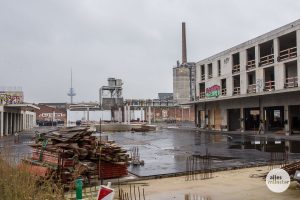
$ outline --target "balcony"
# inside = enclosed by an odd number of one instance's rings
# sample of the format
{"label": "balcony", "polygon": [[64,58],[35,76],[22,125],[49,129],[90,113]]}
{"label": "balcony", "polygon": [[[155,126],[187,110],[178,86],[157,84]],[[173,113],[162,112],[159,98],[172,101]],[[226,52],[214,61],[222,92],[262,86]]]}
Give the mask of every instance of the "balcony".
{"label": "balcony", "polygon": [[228,89],[224,88],[221,90],[221,94],[222,96],[226,96],[227,92],[227,90]]}
{"label": "balcony", "polygon": [[269,54],[271,55],[264,56],[260,58],[260,66],[268,65],[274,63],[274,54]]}
{"label": "balcony", "polygon": [[297,57],[297,47],[291,47],[293,48],[286,49],[279,52],[278,62],[279,61],[281,61]]}
{"label": "balcony", "polygon": [[208,74],[208,79],[210,79],[214,76],[212,74]]}
{"label": "balcony", "polygon": [[285,87],[285,88],[289,88],[298,87],[298,78],[296,77],[288,77],[290,78],[286,78]]}
{"label": "balcony", "polygon": [[201,76],[201,80],[205,80],[205,74],[202,74]]}
{"label": "balcony", "polygon": [[249,60],[251,61],[247,61],[247,66],[246,67],[247,71],[250,70],[255,69],[256,65],[255,67],[255,60]]}
{"label": "balcony", "polygon": [[252,93],[256,93],[256,84],[251,84],[253,85],[248,85],[247,93],[251,94]]}
{"label": "balcony", "polygon": [[200,92],[200,99],[201,99],[205,98],[205,92]]}
{"label": "balcony", "polygon": [[238,65],[234,65],[232,69],[232,74],[235,74],[240,72],[240,64],[236,64]]}
{"label": "balcony", "polygon": [[271,91],[275,90],[275,81],[267,81],[266,83],[265,81],[264,91]]}
{"label": "balcony", "polygon": [[233,95],[239,95],[240,93],[240,87],[235,87],[233,91]]}

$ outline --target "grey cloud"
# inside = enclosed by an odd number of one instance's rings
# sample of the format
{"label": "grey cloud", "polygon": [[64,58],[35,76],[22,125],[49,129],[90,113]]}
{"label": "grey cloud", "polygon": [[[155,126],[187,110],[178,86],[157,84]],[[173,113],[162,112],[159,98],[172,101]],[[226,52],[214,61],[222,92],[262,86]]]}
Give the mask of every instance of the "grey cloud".
{"label": "grey cloud", "polygon": [[25,101],[46,102],[70,101],[66,94],[69,86],[70,67],[74,69],[74,86],[77,93],[74,101],[93,101],[98,100],[98,90],[101,85],[106,84],[107,77],[116,77],[124,79],[124,98],[155,98],[158,92],[172,92],[172,68],[181,56],[181,22],[186,21],[187,25],[188,57],[189,61],[196,61],[255,37],[299,18],[300,2],[289,0],[283,1],[277,0],[254,0],[250,1],[240,0],[217,1],[191,0],[187,1],[177,0],[34,0],[1,0],[0,5],[0,70],[0,85],[22,86],[25,93]]}

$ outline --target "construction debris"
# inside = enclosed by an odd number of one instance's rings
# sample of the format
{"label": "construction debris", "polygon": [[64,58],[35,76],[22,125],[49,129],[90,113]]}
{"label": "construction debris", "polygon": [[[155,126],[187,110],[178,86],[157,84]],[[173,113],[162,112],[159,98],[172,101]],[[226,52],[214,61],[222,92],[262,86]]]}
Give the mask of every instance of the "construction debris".
{"label": "construction debris", "polygon": [[144,161],[140,159],[139,148],[138,146],[134,146],[136,147],[132,147],[130,151],[131,151],[131,152],[130,156],[131,155],[130,159],[131,157],[131,164],[134,166],[140,165],[144,165]]}
{"label": "construction debris", "polygon": [[281,168],[285,170],[289,175],[294,175],[297,170],[299,171],[300,169],[300,161],[295,161],[297,162],[292,162],[294,163],[287,164],[282,167]]}
{"label": "construction debris", "polygon": [[127,168],[130,158],[126,151],[112,141],[103,141],[96,139],[98,138],[92,135],[95,132],[87,127],[68,127],[50,131],[39,135],[39,139],[36,139],[36,144],[29,145],[33,148],[32,158],[22,160],[22,165],[29,165],[31,170],[28,171],[35,171],[35,174],[41,176],[45,176],[58,178],[63,184],[71,184],[76,178],[80,177],[88,183],[96,182],[100,179],[115,178],[127,175]]}

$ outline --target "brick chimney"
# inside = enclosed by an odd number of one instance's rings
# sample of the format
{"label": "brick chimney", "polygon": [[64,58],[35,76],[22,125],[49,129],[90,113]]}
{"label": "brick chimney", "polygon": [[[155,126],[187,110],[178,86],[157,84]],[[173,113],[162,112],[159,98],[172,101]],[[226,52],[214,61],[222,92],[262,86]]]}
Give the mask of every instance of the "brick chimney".
{"label": "brick chimney", "polygon": [[187,56],[186,41],[186,33],[185,22],[182,22],[182,63],[187,63]]}

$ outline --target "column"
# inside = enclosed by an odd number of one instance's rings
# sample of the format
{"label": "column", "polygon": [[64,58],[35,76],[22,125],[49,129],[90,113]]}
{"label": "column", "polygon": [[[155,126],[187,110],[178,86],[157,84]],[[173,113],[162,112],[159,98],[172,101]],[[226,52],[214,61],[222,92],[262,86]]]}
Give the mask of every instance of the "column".
{"label": "column", "polygon": [[128,121],[128,124],[130,124],[131,120],[131,112],[129,104],[127,108],[128,109],[128,113],[127,111],[128,117],[127,116]]}
{"label": "column", "polygon": [[176,111],[177,111],[176,107],[174,107],[174,108],[174,117],[176,121],[177,119]]}
{"label": "column", "polygon": [[152,107],[148,106],[148,124],[151,124],[151,108]]}
{"label": "column", "polygon": [[140,109],[141,113],[141,117],[140,121],[143,121],[143,108],[141,107]]}
{"label": "column", "polygon": [[155,120],[156,116],[156,114],[155,107],[153,107],[153,111],[154,115],[153,113],[153,118],[154,124],[156,119]]}
{"label": "column", "polygon": [[299,58],[300,52],[300,30],[297,30],[296,34],[297,40],[296,38],[297,42],[297,57],[298,55],[297,62],[297,69],[298,83],[298,87],[300,87],[299,81],[300,79],[300,56]]}
{"label": "column", "polygon": [[16,124],[17,120],[16,121],[17,114],[15,113],[13,113],[13,134],[17,132],[17,122]]}
{"label": "column", "polygon": [[181,121],[183,121],[184,120],[183,115],[183,108],[181,108]]}
{"label": "column", "polygon": [[125,105],[124,108],[124,123],[127,123],[127,105]]}
{"label": "column", "polygon": [[10,113],[10,125],[9,134],[12,134],[13,132],[13,113]]}
{"label": "column", "polygon": [[0,122],[0,133],[1,137],[3,137],[4,131],[4,126],[3,128],[4,124],[4,113],[2,110],[0,113],[0,119],[1,117]]}
{"label": "column", "polygon": [[87,124],[89,124],[89,108],[87,108]]}
{"label": "column", "polygon": [[6,115],[5,118],[5,135],[8,135],[8,126],[9,128],[8,119],[9,119],[8,112],[6,112],[5,115]]}
{"label": "column", "polygon": [[[262,107],[261,102],[259,102],[260,108],[260,121],[261,119],[260,124],[261,122],[260,126],[263,126],[259,128],[261,128],[261,130],[260,134],[263,134],[265,131],[265,125],[266,121],[265,118],[265,114],[263,106]],[[259,101],[261,101],[260,99]]]}
{"label": "column", "polygon": [[15,123],[16,127],[15,125],[15,132],[19,132],[18,127],[18,113],[15,113],[15,121],[16,119]]}
{"label": "column", "polygon": [[244,120],[245,122],[244,115],[244,109],[242,108],[240,108],[240,122],[241,132],[244,132],[244,123],[245,125]]}
{"label": "column", "polygon": [[122,121],[122,114],[121,107],[119,107],[118,110],[118,122],[121,123]]}
{"label": "column", "polygon": [[21,129],[21,114],[19,112],[18,117],[19,120],[18,121],[18,129],[20,133]]}
{"label": "column", "polygon": [[22,117],[23,122],[22,125],[22,129],[25,130],[26,128],[26,120],[25,122],[26,118],[25,112],[23,112]]}
{"label": "column", "polygon": [[277,59],[279,55],[279,40],[280,39],[276,38],[274,40],[274,70],[275,88],[276,90],[283,89],[284,89],[285,75],[285,64],[284,66],[283,62],[277,62]]}
{"label": "column", "polygon": [[21,131],[25,130],[24,129],[23,124],[23,114],[22,113],[20,114],[21,118],[21,125],[20,123],[21,127]]}
{"label": "column", "polygon": [[255,47],[255,63],[256,69],[259,65],[260,59],[259,47],[257,44]]}
{"label": "column", "polygon": [[290,126],[289,111],[289,107],[288,105],[284,105],[284,123],[285,131],[286,135],[290,135]]}

